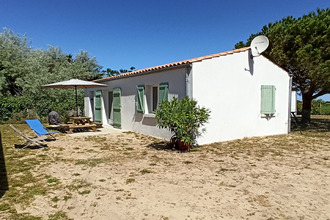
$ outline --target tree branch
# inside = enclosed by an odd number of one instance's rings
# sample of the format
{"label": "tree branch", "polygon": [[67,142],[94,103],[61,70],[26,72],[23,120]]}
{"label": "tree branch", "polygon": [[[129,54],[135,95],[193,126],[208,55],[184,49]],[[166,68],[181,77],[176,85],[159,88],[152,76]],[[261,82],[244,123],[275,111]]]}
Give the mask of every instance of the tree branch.
{"label": "tree branch", "polygon": [[327,92],[323,90],[322,90],[316,94],[312,96],[312,99],[314,99],[320,96],[327,94]]}

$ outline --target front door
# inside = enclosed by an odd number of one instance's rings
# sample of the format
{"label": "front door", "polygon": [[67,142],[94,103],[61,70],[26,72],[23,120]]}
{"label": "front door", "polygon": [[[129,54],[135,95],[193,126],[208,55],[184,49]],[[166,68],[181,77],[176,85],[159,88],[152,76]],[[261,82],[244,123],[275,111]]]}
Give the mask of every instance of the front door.
{"label": "front door", "polygon": [[96,90],[95,101],[95,116],[94,121],[97,122],[102,122],[102,108],[101,110],[102,105],[101,104],[102,92],[103,91],[99,90],[97,92]]}
{"label": "front door", "polygon": [[116,128],[121,128],[121,89],[119,88],[115,88],[113,91],[113,122],[113,126]]}

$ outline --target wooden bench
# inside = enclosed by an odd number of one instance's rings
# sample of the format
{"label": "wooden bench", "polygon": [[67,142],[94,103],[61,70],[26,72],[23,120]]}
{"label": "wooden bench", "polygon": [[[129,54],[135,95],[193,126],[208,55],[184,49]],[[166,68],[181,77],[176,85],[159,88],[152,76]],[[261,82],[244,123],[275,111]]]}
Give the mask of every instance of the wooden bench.
{"label": "wooden bench", "polygon": [[93,120],[93,122],[96,126],[97,128],[101,128],[103,124],[100,122],[94,122]]}
{"label": "wooden bench", "polygon": [[95,124],[87,124],[81,125],[65,124],[61,124],[61,128],[66,130],[68,129],[70,130],[66,133],[71,134],[72,134],[74,129],[85,128],[90,128],[95,132],[97,131],[96,127],[98,126]]}

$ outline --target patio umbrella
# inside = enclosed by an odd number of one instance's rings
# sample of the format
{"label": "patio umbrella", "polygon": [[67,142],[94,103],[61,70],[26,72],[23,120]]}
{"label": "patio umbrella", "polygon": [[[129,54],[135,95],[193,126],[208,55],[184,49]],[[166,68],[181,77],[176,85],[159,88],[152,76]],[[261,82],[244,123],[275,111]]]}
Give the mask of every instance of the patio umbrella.
{"label": "patio umbrella", "polygon": [[77,89],[80,88],[84,89],[88,88],[107,87],[107,85],[93,82],[76,79],[71,79],[71,80],[54,83],[41,86],[44,88],[50,88],[69,89],[75,89],[76,103],[76,116],[78,116],[78,112],[77,93]]}

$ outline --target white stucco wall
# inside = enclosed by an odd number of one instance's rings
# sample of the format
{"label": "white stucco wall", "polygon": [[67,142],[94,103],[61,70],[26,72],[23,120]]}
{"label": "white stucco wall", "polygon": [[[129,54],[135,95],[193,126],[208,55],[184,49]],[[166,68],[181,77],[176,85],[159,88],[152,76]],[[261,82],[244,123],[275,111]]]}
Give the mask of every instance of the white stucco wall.
{"label": "white stucco wall", "polygon": [[[155,85],[166,82],[169,84],[169,100],[174,97],[183,98],[185,95],[185,68],[179,68],[181,69],[176,69],[131,77],[118,79],[105,82],[100,82],[108,85],[108,88],[102,88],[102,122],[104,124],[108,124],[108,92],[117,87],[121,88],[122,97],[121,98],[121,117],[122,129],[139,132],[145,134],[169,139],[171,135],[169,131],[164,129],[159,129],[156,125],[156,120],[153,114],[144,114],[136,112],[136,101],[137,85]],[[85,115],[92,117],[92,113],[90,105],[90,101],[89,97],[90,91],[95,91],[100,89],[85,89]]]}
{"label": "white stucco wall", "polygon": [[[283,134],[288,132],[289,75],[286,72],[262,56],[254,57],[253,60],[249,58],[249,51],[205,60],[193,64],[192,70],[193,74],[193,97],[197,100],[199,105],[211,109],[211,116],[209,121],[206,125],[207,132],[202,137],[198,138],[198,143],[201,144],[237,139],[246,137]],[[261,85],[275,85],[276,89],[276,96],[275,98],[276,112],[273,118],[267,119],[260,114],[261,96]]]}
{"label": "white stucco wall", "polygon": [[297,114],[297,91],[292,91],[291,96],[292,100],[291,98],[291,112],[295,112],[293,113]]}

